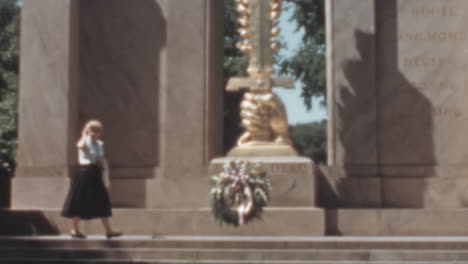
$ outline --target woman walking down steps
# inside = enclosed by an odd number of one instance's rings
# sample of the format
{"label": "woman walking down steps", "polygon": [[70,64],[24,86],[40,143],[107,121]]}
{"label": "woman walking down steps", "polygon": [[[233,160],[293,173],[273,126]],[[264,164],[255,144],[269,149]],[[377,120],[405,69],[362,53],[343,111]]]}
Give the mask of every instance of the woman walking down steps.
{"label": "woman walking down steps", "polygon": [[72,178],[69,190],[62,211],[62,216],[72,219],[72,228],[69,234],[74,238],[86,238],[86,235],[81,232],[79,223],[81,219],[87,220],[97,218],[101,218],[106,233],[106,237],[109,238],[122,235],[122,232],[113,230],[110,219],[112,212],[109,196],[103,180],[103,169],[105,162],[103,141],[99,139],[103,131],[103,126],[98,120],[92,120],[87,122],[82,132],[82,135],[77,144],[79,159],[79,167],[77,175]]}

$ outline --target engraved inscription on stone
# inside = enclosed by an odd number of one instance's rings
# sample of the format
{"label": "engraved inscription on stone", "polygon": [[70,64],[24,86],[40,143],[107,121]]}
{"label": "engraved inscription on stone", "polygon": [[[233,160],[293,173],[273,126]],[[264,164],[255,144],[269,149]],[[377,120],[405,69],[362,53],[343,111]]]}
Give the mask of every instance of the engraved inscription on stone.
{"label": "engraved inscription on stone", "polygon": [[[421,6],[423,7],[419,7],[411,8],[411,15],[415,17],[453,17],[461,14],[458,12],[456,7],[439,7]],[[423,2],[419,2],[422,3],[423,5]]]}
{"label": "engraved inscription on stone", "polygon": [[399,41],[432,41],[436,42],[451,41],[465,41],[466,39],[466,33],[464,32],[447,31],[431,32],[411,32],[407,31],[409,32],[403,32],[399,33],[398,38]]}
{"label": "engraved inscription on stone", "polygon": [[448,90],[454,92],[457,90],[458,90],[455,83],[448,81],[432,81],[434,82],[428,81],[424,81],[417,83],[413,83],[412,85],[419,88],[421,90]]}
{"label": "engraved inscription on stone", "polygon": [[[302,175],[307,173],[308,169],[307,165],[303,164],[280,163],[262,163],[262,166],[265,171],[270,175],[271,174],[280,175],[278,174],[285,175]],[[220,171],[222,171],[223,165],[221,164],[216,164],[212,167],[214,171],[210,173],[216,173]]]}
{"label": "engraved inscription on stone", "polygon": [[433,56],[435,57],[429,56],[428,57],[422,56],[416,56],[412,57],[405,57],[403,60],[403,66],[411,68],[412,67],[416,68],[419,67],[423,68],[440,67],[452,67],[456,66],[456,61],[453,59],[449,57]]}
{"label": "engraved inscription on stone", "polygon": [[462,115],[460,108],[454,107],[448,107],[441,106],[437,107],[434,107],[433,110],[433,115],[436,116],[441,116],[458,118],[459,117]]}
{"label": "engraved inscription on stone", "polygon": [[[434,103],[432,113],[433,117],[459,118],[463,116],[463,109],[456,106],[457,101],[452,102],[447,105],[439,100],[432,100],[432,96],[440,96],[443,91],[454,94],[463,91],[465,73],[463,71],[466,59],[464,49],[453,52],[453,50],[462,47],[467,44],[467,32],[464,22],[464,6],[462,1],[445,1],[439,0],[419,1],[399,0],[406,7],[398,10],[398,18],[415,22],[409,25],[405,23],[400,23],[397,38],[399,45],[403,50],[407,47],[412,47],[416,52],[401,52],[399,67],[403,74],[410,77],[410,83],[425,95]],[[439,69],[443,70],[439,74],[431,75],[431,73]],[[416,75],[413,71],[423,71]]]}
{"label": "engraved inscription on stone", "polygon": [[455,82],[449,81],[421,81],[419,82],[410,82],[399,87],[401,89],[409,89],[412,87],[416,87],[421,91],[425,92],[426,91],[446,91],[452,93],[454,93],[458,91],[462,85],[463,84],[456,84]]}
{"label": "engraved inscription on stone", "polygon": [[265,171],[276,174],[301,174],[306,173],[307,169],[306,165],[301,164],[295,165],[297,164],[272,164],[269,166],[265,167]]}
{"label": "engraved inscription on stone", "polygon": [[[379,144],[381,148],[381,159],[384,164],[422,164],[426,165],[463,164],[468,163],[468,142],[464,140],[468,126],[468,88],[468,65],[467,61],[468,47],[468,17],[465,13],[468,9],[468,0],[396,0],[394,1],[381,1],[378,34],[378,66],[379,102],[380,108],[379,117],[382,127],[380,131]],[[397,145],[402,142],[406,144]]]}

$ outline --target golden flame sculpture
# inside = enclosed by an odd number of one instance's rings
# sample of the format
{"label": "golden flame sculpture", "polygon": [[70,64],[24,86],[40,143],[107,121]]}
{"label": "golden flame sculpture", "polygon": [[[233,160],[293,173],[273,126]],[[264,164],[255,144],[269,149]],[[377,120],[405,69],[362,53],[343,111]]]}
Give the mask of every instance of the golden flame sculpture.
{"label": "golden flame sculpture", "polygon": [[[242,125],[245,131],[238,140],[237,148],[251,148],[246,152],[241,152],[250,155],[298,155],[292,148],[288,133],[288,126],[287,117],[284,105],[279,98],[272,91],[273,86],[294,89],[294,81],[289,78],[272,78],[273,56],[280,46],[276,38],[280,32],[277,20],[281,11],[282,0],[235,0],[238,14],[239,27],[238,32],[243,40],[236,45],[242,52],[249,54],[248,77],[234,77],[229,80],[226,90],[231,91],[238,91],[242,89],[247,89],[241,104]],[[287,151],[271,151],[267,147],[276,147],[281,146]],[[227,155],[235,155],[240,152],[235,149]]]}

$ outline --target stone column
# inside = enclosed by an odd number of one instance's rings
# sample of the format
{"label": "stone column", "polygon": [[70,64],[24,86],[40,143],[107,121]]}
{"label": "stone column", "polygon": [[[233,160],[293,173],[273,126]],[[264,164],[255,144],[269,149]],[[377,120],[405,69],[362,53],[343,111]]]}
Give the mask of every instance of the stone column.
{"label": "stone column", "polygon": [[15,178],[12,183],[12,208],[56,208],[61,207],[68,187],[68,177],[76,163],[75,144],[77,136],[76,120],[77,116],[76,105],[76,95],[78,82],[77,55],[78,0],[25,0],[22,7],[21,22],[21,46],[19,104],[18,152],[17,159],[18,165]]}
{"label": "stone column", "polygon": [[381,207],[381,183],[378,171],[377,120],[378,110],[377,106],[376,49],[376,0],[355,1],[351,0],[326,0],[327,51],[327,81],[328,131],[327,135],[328,145],[328,168],[325,172],[325,180],[320,181],[320,189],[319,205],[325,207]]}
{"label": "stone column", "polygon": [[206,170],[211,158],[221,154],[222,149],[223,87],[223,73],[222,69],[223,51],[223,12],[222,1],[214,0],[168,0],[167,5],[167,49],[165,69],[167,78],[167,84],[161,87],[160,94],[161,126],[160,135],[161,167],[152,184],[148,185],[147,192],[150,197],[149,207],[156,208],[190,208],[207,207],[207,199],[209,180]]}

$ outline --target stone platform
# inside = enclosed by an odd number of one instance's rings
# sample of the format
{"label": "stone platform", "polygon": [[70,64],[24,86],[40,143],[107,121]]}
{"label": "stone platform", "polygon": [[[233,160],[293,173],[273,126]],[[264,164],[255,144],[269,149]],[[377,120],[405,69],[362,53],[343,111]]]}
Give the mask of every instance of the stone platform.
{"label": "stone platform", "polygon": [[263,145],[258,146],[254,145],[255,146],[235,146],[232,150],[228,152],[227,156],[235,158],[236,157],[240,157],[240,158],[248,156],[274,156],[278,157],[283,156],[298,156],[298,153],[289,145]]}
{"label": "stone platform", "polygon": [[307,237],[271,237],[205,236],[201,237],[191,236],[125,236],[107,241],[103,236],[91,236],[84,240],[71,239],[67,236],[39,236],[37,237],[0,237],[0,263],[105,263],[135,263],[182,264],[193,263],[206,264],[210,263],[223,264],[271,263],[278,264],[421,264],[455,264],[468,262],[468,239],[464,237]]}
{"label": "stone platform", "polygon": [[[206,235],[219,236],[233,235],[244,236],[325,236],[325,210],[313,208],[291,208],[271,207],[264,210],[262,219],[253,222],[247,225],[237,228],[218,223],[214,219],[209,208],[189,209],[160,209],[153,210],[131,209],[114,209],[112,221],[115,227],[122,229],[127,235],[175,235],[198,236]],[[60,216],[60,209],[49,209],[47,210],[0,210],[0,235],[47,235],[68,234],[71,227],[71,221]],[[99,219],[81,222],[83,232],[90,234],[103,234],[104,230]]]}
{"label": "stone platform", "polygon": [[468,209],[331,209],[326,211],[326,234],[331,235],[358,236],[463,236],[468,236]]}
{"label": "stone platform", "polygon": [[[468,209],[322,209],[298,208],[294,210],[282,208],[265,208],[264,219],[240,228],[234,228],[215,222],[208,207],[195,210],[184,209],[172,210],[115,209],[113,220],[116,227],[122,228],[126,235],[157,235],[218,236],[299,236],[303,237],[312,236],[468,236]],[[50,235],[67,234],[70,227],[70,221],[60,216],[60,210],[0,210],[0,235]],[[99,220],[83,221],[83,231],[89,234],[103,234],[103,229]],[[281,228],[286,224],[291,226],[286,229]]]}

